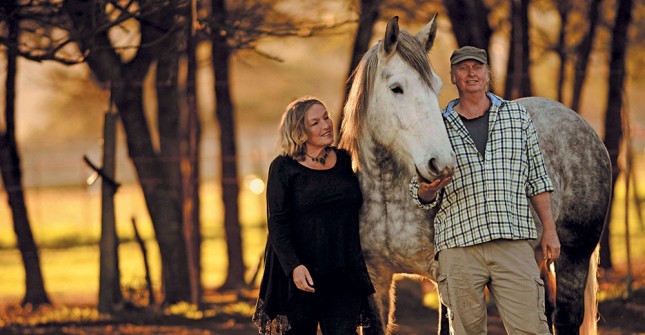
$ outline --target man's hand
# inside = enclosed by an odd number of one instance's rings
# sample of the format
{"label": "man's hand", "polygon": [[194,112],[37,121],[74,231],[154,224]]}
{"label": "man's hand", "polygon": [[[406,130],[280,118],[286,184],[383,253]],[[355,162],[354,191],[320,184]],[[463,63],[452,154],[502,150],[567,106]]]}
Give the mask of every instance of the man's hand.
{"label": "man's hand", "polygon": [[438,192],[452,181],[452,177],[448,177],[442,178],[437,179],[430,183],[422,182],[424,181],[419,180],[419,184],[420,186],[417,193],[418,197],[421,202],[426,204],[432,202],[436,197]]}
{"label": "man's hand", "polygon": [[549,192],[542,192],[530,198],[530,200],[542,223],[543,227],[543,233],[541,241],[542,250],[544,259],[549,259],[554,260],[558,258],[560,254],[561,245],[557,233],[551,209],[551,198]]}
{"label": "man's hand", "polygon": [[545,259],[549,259],[554,260],[558,258],[560,254],[561,245],[557,234],[555,229],[545,229],[543,233],[541,242],[542,250]]}
{"label": "man's hand", "polygon": [[293,270],[292,274],[294,282],[297,288],[303,291],[313,293],[315,292],[313,280],[307,268],[303,265],[299,265]]}

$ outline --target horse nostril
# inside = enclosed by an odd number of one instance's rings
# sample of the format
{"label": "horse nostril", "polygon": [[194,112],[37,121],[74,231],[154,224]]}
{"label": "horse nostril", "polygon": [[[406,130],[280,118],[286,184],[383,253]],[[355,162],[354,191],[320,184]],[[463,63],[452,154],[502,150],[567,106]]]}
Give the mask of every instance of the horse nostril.
{"label": "horse nostril", "polygon": [[440,174],[440,170],[437,164],[437,162],[435,158],[431,158],[429,161],[428,166],[430,172],[435,175],[439,175]]}

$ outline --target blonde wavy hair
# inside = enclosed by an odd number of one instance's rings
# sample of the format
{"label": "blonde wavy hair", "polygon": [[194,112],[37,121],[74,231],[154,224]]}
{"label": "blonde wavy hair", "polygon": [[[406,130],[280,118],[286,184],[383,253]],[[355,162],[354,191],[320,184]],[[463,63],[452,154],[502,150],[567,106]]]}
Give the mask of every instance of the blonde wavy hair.
{"label": "blonde wavy hair", "polygon": [[309,137],[305,117],[306,111],[314,105],[319,104],[326,108],[324,103],[318,98],[311,96],[303,96],[293,101],[287,106],[285,111],[282,116],[279,131],[278,149],[281,155],[288,156],[300,161],[305,158],[305,144]]}

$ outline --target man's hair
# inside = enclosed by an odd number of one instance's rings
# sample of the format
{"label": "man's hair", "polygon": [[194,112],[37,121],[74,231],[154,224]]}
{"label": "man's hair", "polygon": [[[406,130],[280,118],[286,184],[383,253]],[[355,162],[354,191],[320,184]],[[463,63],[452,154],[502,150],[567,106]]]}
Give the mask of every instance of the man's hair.
{"label": "man's hair", "polygon": [[487,65],[487,71],[489,80],[488,83],[486,90],[488,92],[493,92],[494,88],[494,84],[492,74],[490,67],[490,66]]}
{"label": "man's hair", "polygon": [[283,113],[279,129],[280,136],[278,142],[278,148],[282,156],[289,156],[297,160],[302,160],[305,156],[305,144],[309,136],[306,123],[306,111],[314,105],[319,104],[325,106],[323,102],[319,99],[311,96],[304,96],[293,101],[287,106],[285,112]]}

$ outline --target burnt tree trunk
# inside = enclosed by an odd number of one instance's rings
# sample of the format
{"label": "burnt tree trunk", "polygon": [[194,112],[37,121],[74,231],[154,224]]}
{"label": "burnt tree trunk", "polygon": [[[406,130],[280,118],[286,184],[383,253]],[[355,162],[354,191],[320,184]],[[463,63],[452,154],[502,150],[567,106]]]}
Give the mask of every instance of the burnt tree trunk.
{"label": "burnt tree trunk", "polygon": [[559,13],[561,26],[560,27],[559,35],[559,39],[557,47],[557,52],[559,56],[560,61],[557,82],[557,100],[563,104],[564,79],[566,74],[566,65],[568,60],[566,44],[566,31],[568,23],[568,14],[571,8],[571,0],[560,0],[558,7]]}
{"label": "burnt tree trunk", "polygon": [[443,3],[452,24],[453,32],[460,47],[469,45],[488,50],[492,31],[488,22],[488,18],[489,10],[484,3],[484,1],[478,0],[443,0]]}
{"label": "burnt tree trunk", "polygon": [[[381,1],[379,0],[360,0],[359,17],[357,31],[354,40],[351,57],[346,79],[343,102],[346,102],[351,86],[352,74],[360,61],[363,55],[369,48],[369,44],[372,37],[372,33],[373,27],[379,16]],[[339,120],[337,124],[337,131],[340,138],[342,135],[340,127],[344,117],[343,109],[341,107]]]}
{"label": "burnt tree trunk", "polygon": [[165,299],[165,303],[170,304],[182,301],[190,301],[190,289],[185,241],[183,237],[182,218],[180,200],[177,196],[177,191],[168,179],[164,166],[166,162],[162,161],[153,150],[148,124],[143,111],[143,97],[142,78],[130,79],[126,76],[122,81],[113,83],[113,97],[120,112],[127,139],[128,152],[134,164],[155,231],[161,257]]}
{"label": "burnt tree trunk", "polygon": [[102,175],[101,193],[102,191],[100,255],[99,288],[98,307],[99,313],[109,313],[115,311],[118,305],[122,303],[123,299],[121,291],[118,251],[118,246],[119,242],[116,230],[114,198],[118,186],[114,181],[116,166],[116,133],[118,118],[118,114],[110,110],[105,114],[104,122]]}
{"label": "burnt tree trunk", "polygon": [[351,86],[350,79],[353,72],[360,61],[363,55],[369,48],[369,44],[373,35],[372,33],[373,27],[379,16],[381,1],[379,0],[360,0],[360,11],[357,30],[354,40],[349,68],[346,76],[347,80],[344,95],[346,100]]}
{"label": "burnt tree trunk", "polygon": [[201,127],[197,106],[196,83],[196,74],[197,70],[196,53],[197,40],[195,34],[193,12],[197,12],[197,8],[191,8],[197,4],[191,0],[191,6],[187,6],[184,14],[186,18],[185,35],[186,47],[183,53],[186,65],[186,78],[184,99],[186,108],[181,111],[180,122],[180,147],[182,163],[182,194],[184,222],[184,235],[187,245],[187,250],[189,262],[190,279],[192,291],[192,303],[198,303],[202,295],[201,270],[201,237],[199,213],[200,209],[199,188],[199,159]]}
{"label": "burnt tree trunk", "polygon": [[244,276],[245,272],[245,266],[243,261],[241,228],[239,222],[238,196],[239,192],[237,169],[237,159],[235,137],[234,108],[230,91],[230,64],[231,50],[228,45],[225,25],[227,21],[227,16],[225,0],[212,0],[212,22],[217,26],[213,26],[212,43],[212,64],[214,71],[215,82],[216,114],[220,132],[222,193],[224,208],[224,226],[227,245],[228,259],[228,268],[226,280],[221,289],[239,289],[245,286]]}
{"label": "burnt tree trunk", "polygon": [[529,0],[512,0],[510,18],[512,24],[510,38],[510,46],[504,97],[510,100],[532,95],[531,91],[530,74],[530,56],[528,23],[528,10]]}
{"label": "burnt tree trunk", "polygon": [[180,137],[179,133],[180,117],[178,83],[179,54],[176,46],[178,41],[169,37],[167,45],[159,54],[156,65],[156,95],[158,107],[158,118],[157,123],[159,134],[159,158],[163,164],[161,166],[165,169],[164,174],[172,192],[171,197],[177,199],[181,199],[182,190],[180,160]]}
{"label": "burnt tree trunk", "polygon": [[[623,139],[623,98],[625,71],[625,64],[628,42],[627,30],[631,21],[631,13],[633,5],[633,0],[619,0],[617,12],[613,29],[609,70],[608,97],[605,119],[605,134],[604,143],[609,153],[612,166],[612,186],[615,186],[616,181],[620,173],[620,169],[617,162],[620,150],[620,145]],[[610,230],[612,207],[611,205],[600,241],[600,265],[602,268],[609,269],[613,267],[611,259]],[[615,187],[612,187],[612,202]]]}
{"label": "burnt tree trunk", "polygon": [[574,69],[574,74],[572,92],[572,98],[571,107],[574,111],[578,112],[580,105],[580,100],[582,95],[583,87],[587,74],[587,67],[592,49],[594,39],[599,18],[599,8],[602,0],[592,0],[589,6],[589,10],[587,18],[588,25],[588,29],[584,37],[577,48],[577,54]]}
{"label": "burnt tree trunk", "polygon": [[92,1],[74,0],[65,0],[64,7],[74,24],[76,41],[93,73],[101,81],[111,81],[112,96],[120,114],[126,137],[128,152],[133,162],[152,222],[159,247],[161,259],[165,303],[170,304],[182,301],[189,301],[191,297],[185,239],[183,237],[181,198],[176,188],[176,184],[168,173],[173,169],[154,149],[149,126],[144,112],[143,93],[143,83],[152,63],[157,60],[163,48],[174,48],[168,43],[175,43],[174,39],[167,39],[173,26],[168,26],[173,20],[167,18],[176,15],[176,6],[166,6],[140,20],[141,39],[140,46],[132,60],[123,62],[108,38],[108,31],[100,27],[109,25],[109,21],[103,7]]}
{"label": "burnt tree trunk", "polygon": [[[188,262],[188,246],[184,236],[183,193],[182,181],[180,139],[180,116],[178,84],[179,60],[179,40],[182,29],[177,29],[169,33],[165,40],[165,47],[159,50],[156,66],[156,94],[158,110],[158,117],[157,122],[159,137],[159,158],[164,169],[163,174],[167,181],[169,188],[165,190],[176,204],[177,212],[172,215],[178,215],[175,233],[184,240],[184,250],[181,256],[186,265],[186,272],[180,276],[186,278],[181,280],[189,284],[182,290],[183,294],[188,293],[189,301],[196,303],[195,288],[190,280],[192,263]],[[160,21],[162,27],[170,30],[173,26],[173,16],[164,14]],[[178,275],[171,272],[172,268],[164,268],[164,279]]]}
{"label": "burnt tree trunk", "polygon": [[[7,61],[7,69],[5,81],[6,92],[5,97],[5,129],[0,129],[0,171],[3,183],[8,196],[8,203],[12,214],[14,230],[17,240],[17,245],[20,252],[25,270],[25,296],[20,304],[38,306],[51,303],[45,289],[40,263],[38,251],[31,229],[25,200],[20,157],[15,136],[15,104],[19,25],[19,20],[11,19],[6,22],[8,26]],[[5,9],[10,13],[15,9],[15,2],[4,4]]]}

